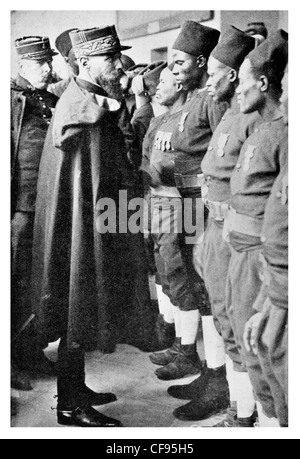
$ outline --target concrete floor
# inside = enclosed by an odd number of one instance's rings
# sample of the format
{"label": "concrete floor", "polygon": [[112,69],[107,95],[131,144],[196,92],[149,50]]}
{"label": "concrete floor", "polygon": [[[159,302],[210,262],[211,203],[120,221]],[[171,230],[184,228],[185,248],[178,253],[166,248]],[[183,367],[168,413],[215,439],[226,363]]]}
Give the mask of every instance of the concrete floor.
{"label": "concrete floor", "polygon": [[[176,381],[166,382],[158,380],[154,373],[155,366],[150,362],[147,353],[142,352],[136,348],[125,344],[119,344],[115,353],[111,354],[103,354],[98,351],[91,352],[86,354],[86,380],[89,387],[96,391],[107,392],[114,392],[119,399],[111,404],[96,408],[105,415],[120,419],[125,427],[210,427],[214,425],[225,417],[225,412],[204,421],[194,422],[185,422],[177,420],[172,414],[173,410],[187,402],[174,399],[167,394],[166,389],[173,384],[186,384],[194,380],[195,376]],[[11,427],[60,427],[56,421],[56,411],[50,408],[57,406],[54,397],[56,393],[56,379],[47,377],[31,380],[35,390],[29,392],[11,391],[12,406]],[[57,342],[45,351],[49,358],[56,359]],[[199,344],[199,353],[202,354],[201,344]]]}

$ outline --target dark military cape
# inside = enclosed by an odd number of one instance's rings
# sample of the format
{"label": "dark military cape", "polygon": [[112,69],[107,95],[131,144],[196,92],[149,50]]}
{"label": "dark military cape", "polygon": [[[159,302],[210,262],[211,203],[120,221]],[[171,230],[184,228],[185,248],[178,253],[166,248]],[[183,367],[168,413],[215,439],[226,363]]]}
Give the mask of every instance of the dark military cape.
{"label": "dark military cape", "polygon": [[[102,350],[112,351],[116,342],[130,342],[130,337],[124,336],[126,323],[133,321],[131,316],[137,296],[135,276],[138,269],[129,252],[128,235],[99,232],[99,211],[97,204],[101,198],[110,198],[114,200],[118,214],[119,191],[122,187],[122,176],[126,166],[126,150],[124,137],[118,126],[118,112],[111,112],[97,104],[93,93],[99,93],[97,87],[78,79],[72,81],[58,102],[47,136],[41,160],[37,197],[33,257],[33,288],[37,330],[44,345],[59,338],[63,333],[67,333],[69,346],[84,345],[86,349],[94,348],[97,343]],[[144,277],[143,294],[138,299],[138,325],[135,321],[136,335],[132,341],[135,345],[141,330],[153,336],[154,312],[149,310],[149,292],[146,275]],[[150,319],[151,325],[143,329]],[[135,333],[129,325],[131,336]]]}

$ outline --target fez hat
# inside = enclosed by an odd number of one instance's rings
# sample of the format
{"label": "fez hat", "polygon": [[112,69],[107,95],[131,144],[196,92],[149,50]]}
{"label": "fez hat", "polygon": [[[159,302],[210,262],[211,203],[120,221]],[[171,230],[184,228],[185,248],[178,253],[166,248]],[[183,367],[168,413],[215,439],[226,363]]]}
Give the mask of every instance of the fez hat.
{"label": "fez hat", "polygon": [[227,66],[233,69],[238,70],[242,63],[245,57],[254,49],[255,45],[255,39],[249,35],[233,26],[226,30],[226,31],[221,37],[219,42],[212,52],[211,56]]}
{"label": "fez hat", "polygon": [[167,62],[160,60],[162,61],[156,61],[141,70],[138,75],[142,76],[145,90],[146,90],[149,96],[153,96],[155,94],[157,86],[158,86],[161,72],[166,66],[167,68]]}
{"label": "fez hat", "polygon": [[15,48],[17,53],[19,57],[23,59],[36,60],[42,60],[53,56],[59,54],[53,50],[50,45],[50,41],[48,37],[36,36],[28,36],[26,37],[19,38],[15,40]]}
{"label": "fez hat", "polygon": [[179,34],[172,48],[197,57],[201,55],[208,57],[217,44],[220,34],[218,30],[208,27],[193,21],[186,21],[183,25]]}
{"label": "fez hat", "polygon": [[70,38],[69,33],[72,31],[78,30],[77,28],[73,28],[67,30],[63,32],[56,38],[55,42],[55,46],[59,52],[63,57],[68,57],[69,54],[73,46]]}
{"label": "fez hat", "polygon": [[258,34],[263,36],[266,39],[268,35],[268,32],[266,27],[265,26],[264,22],[250,22],[252,23],[248,23],[247,28],[244,32],[249,35],[254,35]]}
{"label": "fez hat", "polygon": [[273,68],[275,70],[283,73],[288,61],[288,33],[280,29],[270,35],[264,42],[263,42],[256,48],[249,53],[247,57],[250,61],[253,67],[258,69],[262,68],[267,64],[269,68]]}
{"label": "fez hat", "polygon": [[97,27],[89,29],[70,31],[70,37],[76,58],[83,56],[94,56],[119,52],[123,50],[131,49],[131,46],[123,46],[121,45],[114,25],[101,28]]}

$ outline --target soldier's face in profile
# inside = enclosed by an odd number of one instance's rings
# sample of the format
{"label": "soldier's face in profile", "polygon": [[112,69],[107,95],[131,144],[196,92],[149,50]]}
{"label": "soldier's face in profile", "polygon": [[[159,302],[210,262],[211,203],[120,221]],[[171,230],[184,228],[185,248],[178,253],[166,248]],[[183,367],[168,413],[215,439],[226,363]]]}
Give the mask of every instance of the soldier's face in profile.
{"label": "soldier's face in profile", "polygon": [[173,73],[175,75],[177,82],[181,84],[184,90],[192,90],[197,87],[198,80],[202,73],[202,70],[199,68],[196,57],[186,53],[178,50],[174,50],[173,55],[173,60],[174,64]]}
{"label": "soldier's face in profile", "polygon": [[94,82],[100,86],[107,92],[108,96],[117,99],[121,99],[123,96],[123,91],[121,83],[121,79],[124,75],[123,67],[121,60],[121,53],[116,53],[114,54],[110,54],[95,56],[89,56],[88,61],[88,71],[90,75]]}
{"label": "soldier's face in profile", "polygon": [[52,58],[50,58],[39,60],[22,59],[20,62],[20,72],[23,77],[35,88],[40,89],[45,89],[51,81],[52,75]]}
{"label": "soldier's face in profile", "polygon": [[208,72],[209,78],[207,81],[206,85],[208,89],[208,92],[215,102],[219,102],[226,101],[232,97],[234,93],[234,87],[230,80],[230,69],[219,61],[211,56],[208,62]]}
{"label": "soldier's face in profile", "polygon": [[287,71],[286,71],[283,78],[281,83],[282,87],[282,94],[280,100],[281,105],[281,109],[285,116],[287,122],[288,114],[288,75]]}
{"label": "soldier's face in profile", "polygon": [[238,103],[239,103],[241,112],[244,113],[250,113],[260,108],[262,104],[264,99],[263,94],[260,89],[262,83],[254,77],[251,63],[249,59],[245,59],[240,69],[239,76],[239,85],[236,90]]}
{"label": "soldier's face in profile", "polygon": [[182,91],[182,87],[177,81],[171,70],[169,68],[165,68],[161,73],[160,77],[160,81],[157,87],[156,91],[156,95],[155,97],[159,104],[165,106],[172,106],[178,98],[181,91]]}

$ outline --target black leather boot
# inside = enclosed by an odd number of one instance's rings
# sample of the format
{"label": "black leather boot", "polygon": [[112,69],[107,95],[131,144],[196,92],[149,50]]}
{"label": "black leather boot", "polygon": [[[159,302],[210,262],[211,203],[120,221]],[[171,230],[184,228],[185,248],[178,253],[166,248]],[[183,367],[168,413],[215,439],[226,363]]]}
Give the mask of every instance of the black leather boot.
{"label": "black leather boot", "polygon": [[33,389],[31,385],[30,381],[26,374],[25,374],[18,369],[17,365],[13,362],[12,361],[11,374],[11,388],[16,390],[25,391],[32,391]]}
{"label": "black leather boot", "polygon": [[160,349],[165,349],[171,347],[173,342],[174,342],[175,336],[175,324],[173,323],[169,323],[164,320],[164,316],[160,313],[157,319],[155,328],[158,342],[160,346]]}
{"label": "black leather boot", "polygon": [[89,427],[122,427],[122,423],[119,421],[112,418],[106,416],[100,413],[96,410],[90,406],[84,407],[71,408],[66,406],[58,405],[57,412],[57,420],[60,425],[70,426]]}
{"label": "black leather boot", "polygon": [[78,395],[78,399],[81,399],[86,405],[93,406],[98,406],[111,403],[118,400],[115,394],[111,393],[97,393],[95,392],[84,384],[83,384],[79,391]]}
{"label": "black leather boot", "polygon": [[172,362],[165,366],[156,370],[155,373],[158,378],[164,380],[169,380],[178,379],[197,374],[201,371],[202,363],[197,352],[196,343],[191,345],[181,345],[180,350],[178,354]]}
{"label": "black leather boot", "polygon": [[209,391],[211,386],[219,386],[221,389],[228,386],[226,375],[226,367],[225,365],[216,369],[208,369],[206,363],[205,363],[201,371],[201,375],[196,379],[187,385],[176,385],[169,387],[167,391],[169,395],[175,398],[185,400],[191,400],[195,398],[200,398],[202,393],[206,390],[207,386]]}
{"label": "black leather boot", "polygon": [[170,348],[162,352],[158,352],[150,354],[149,357],[152,363],[156,365],[163,366],[167,365],[172,362],[173,362],[175,358],[178,354],[180,350],[181,344],[181,338],[175,338],[175,340]]}

